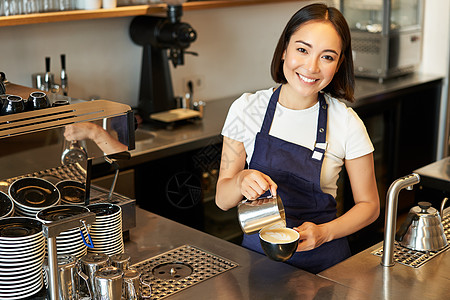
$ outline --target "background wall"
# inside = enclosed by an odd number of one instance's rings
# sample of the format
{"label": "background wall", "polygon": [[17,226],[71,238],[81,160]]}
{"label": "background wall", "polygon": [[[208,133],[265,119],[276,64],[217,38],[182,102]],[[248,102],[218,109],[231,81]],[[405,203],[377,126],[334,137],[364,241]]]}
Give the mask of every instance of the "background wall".
{"label": "background wall", "polygon": [[[449,142],[448,133],[448,111],[449,69],[449,65],[450,51],[449,47],[450,33],[450,0],[429,0],[425,2],[424,28],[423,51],[423,56],[421,67],[421,71],[426,73],[443,75],[445,77],[441,103],[441,108],[439,118],[440,125],[437,157],[438,159],[448,155]],[[424,99],[424,105],[426,105],[426,99]]]}
{"label": "background wall", "polygon": [[450,8],[450,0],[424,0],[425,4],[424,19],[423,59],[422,60],[421,71],[434,74],[447,74],[448,70],[449,57],[448,53],[449,49],[449,36],[450,20],[449,16]]}

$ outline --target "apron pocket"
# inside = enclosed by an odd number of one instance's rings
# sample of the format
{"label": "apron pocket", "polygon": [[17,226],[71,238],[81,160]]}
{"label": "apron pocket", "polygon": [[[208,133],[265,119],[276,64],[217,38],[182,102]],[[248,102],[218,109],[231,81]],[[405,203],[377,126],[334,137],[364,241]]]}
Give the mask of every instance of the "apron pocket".
{"label": "apron pocket", "polygon": [[[298,212],[311,213],[316,212],[317,204],[314,193],[314,184],[292,173],[284,171],[270,169],[262,166],[257,163],[252,163],[249,169],[255,169],[269,176],[278,186],[278,192],[283,202],[283,204],[287,210],[291,208]],[[295,213],[295,217],[299,217],[299,213]]]}
{"label": "apron pocket", "polygon": [[288,179],[285,189],[289,196],[286,203],[287,206],[292,206],[296,208],[304,210],[309,213],[316,212],[317,207],[317,203],[314,191],[314,184],[294,174],[290,173]]}

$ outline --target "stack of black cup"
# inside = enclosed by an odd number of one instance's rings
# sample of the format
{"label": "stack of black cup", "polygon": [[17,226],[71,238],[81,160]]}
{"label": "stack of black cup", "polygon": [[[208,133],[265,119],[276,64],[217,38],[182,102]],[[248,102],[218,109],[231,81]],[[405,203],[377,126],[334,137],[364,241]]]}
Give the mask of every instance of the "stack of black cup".
{"label": "stack of black cup", "polygon": [[70,104],[68,100],[61,100],[55,101],[52,105],[46,93],[42,91],[35,91],[31,93],[27,99],[23,99],[21,96],[15,95],[10,95],[6,94],[6,86],[5,88],[6,77],[4,73],[0,71],[0,115],[6,115],[18,113],[26,111],[32,111],[50,107],[53,106],[58,106]]}
{"label": "stack of black cup", "polygon": [[32,92],[26,100],[19,96],[15,95],[6,95],[6,97],[2,98],[2,104],[0,112],[1,115],[6,115],[18,113],[26,111],[31,111],[50,107],[51,105],[48,96],[44,92],[38,91],[34,91],[36,92]]}

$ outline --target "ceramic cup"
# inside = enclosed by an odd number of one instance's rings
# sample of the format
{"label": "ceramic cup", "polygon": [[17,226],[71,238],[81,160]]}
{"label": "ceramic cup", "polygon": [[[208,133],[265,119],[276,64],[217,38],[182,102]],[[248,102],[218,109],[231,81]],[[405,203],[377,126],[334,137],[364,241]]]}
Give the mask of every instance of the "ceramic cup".
{"label": "ceramic cup", "polygon": [[49,99],[45,93],[40,91],[35,91],[30,94],[27,101],[27,109],[30,110],[34,110],[46,108],[50,107],[50,103]]}
{"label": "ceramic cup", "polygon": [[52,106],[55,107],[67,105],[68,105],[71,103],[67,100],[55,100],[57,101],[53,102]]}
{"label": "ceramic cup", "polygon": [[0,95],[4,95],[6,92],[6,87],[4,83],[5,79],[6,81],[6,77],[5,73],[1,72],[0,73]]}
{"label": "ceramic cup", "polygon": [[289,228],[282,227],[280,228],[266,227],[261,229],[259,235],[261,245],[264,252],[270,259],[277,261],[283,262],[287,260],[292,257],[296,250],[298,245],[299,239],[299,233],[293,229]]}
{"label": "ceramic cup", "polygon": [[83,9],[87,10],[91,10],[100,9],[102,5],[102,1],[100,0],[84,0],[84,5]]}
{"label": "ceramic cup", "polygon": [[1,114],[4,115],[19,113],[25,111],[25,103],[21,96],[13,95],[8,95],[4,101],[1,110]]}
{"label": "ceramic cup", "polygon": [[102,0],[102,8],[107,9],[109,9],[117,7],[117,0]]}

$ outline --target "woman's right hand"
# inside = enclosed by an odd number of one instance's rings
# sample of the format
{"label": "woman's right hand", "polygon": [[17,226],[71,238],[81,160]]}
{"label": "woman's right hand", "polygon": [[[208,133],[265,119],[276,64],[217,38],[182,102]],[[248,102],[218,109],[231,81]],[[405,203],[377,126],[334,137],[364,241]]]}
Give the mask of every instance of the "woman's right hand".
{"label": "woman's right hand", "polygon": [[276,196],[277,185],[270,177],[259,171],[251,169],[245,169],[240,172],[237,178],[241,193],[244,197],[250,200],[254,200],[258,198],[270,189],[272,196]]}
{"label": "woman's right hand", "polygon": [[68,141],[77,140],[94,139],[94,138],[100,130],[104,130],[101,127],[93,123],[89,122],[85,122],[83,123],[79,123],[66,125],[65,128],[64,132],[64,136]]}
{"label": "woman's right hand", "polygon": [[265,191],[270,190],[274,197],[276,194],[277,186],[270,177],[256,170],[245,168],[246,162],[246,156],[245,148],[243,143],[224,136],[219,175],[217,183],[215,200],[218,207],[225,211],[237,206],[242,200],[243,196],[250,200],[256,199],[263,195]]}

